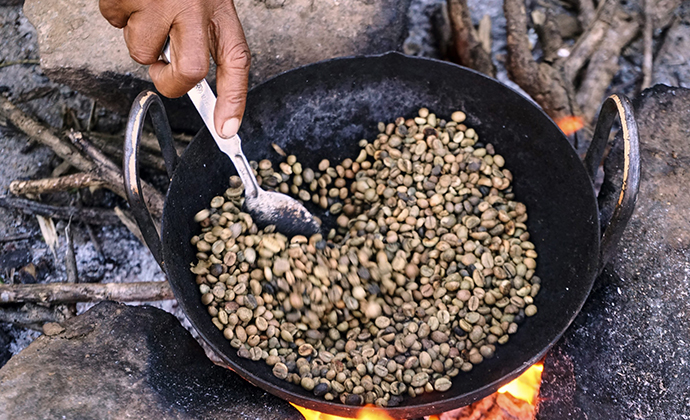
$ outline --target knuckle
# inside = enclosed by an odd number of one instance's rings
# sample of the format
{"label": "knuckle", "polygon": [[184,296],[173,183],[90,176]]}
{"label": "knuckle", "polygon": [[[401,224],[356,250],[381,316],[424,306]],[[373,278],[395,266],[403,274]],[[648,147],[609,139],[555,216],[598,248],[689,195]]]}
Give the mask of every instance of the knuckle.
{"label": "knuckle", "polygon": [[197,83],[207,75],[209,67],[208,59],[200,60],[180,60],[176,74],[179,80],[186,84],[192,85]]}
{"label": "knuckle", "polygon": [[247,44],[245,43],[240,43],[235,45],[228,51],[227,58],[227,63],[229,67],[238,69],[247,70],[251,67],[251,54]]}
{"label": "knuckle", "polygon": [[129,48],[130,57],[135,61],[141,64],[148,65],[153,63],[157,61],[158,54],[153,52],[151,49],[140,45],[130,45]]}

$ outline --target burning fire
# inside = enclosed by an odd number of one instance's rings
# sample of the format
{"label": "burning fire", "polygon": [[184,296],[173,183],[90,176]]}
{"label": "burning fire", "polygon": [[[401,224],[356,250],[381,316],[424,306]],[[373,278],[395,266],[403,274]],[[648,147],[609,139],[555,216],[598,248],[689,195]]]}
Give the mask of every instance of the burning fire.
{"label": "burning fire", "polygon": [[359,410],[356,418],[336,416],[301,407],[291,403],[300,413],[304,416],[305,420],[395,420],[386,413],[385,410],[372,406],[366,406]]}
{"label": "burning fire", "polygon": [[[535,405],[539,391],[543,369],[543,363],[539,362],[531,367],[519,377],[508,384],[499,389],[497,393],[508,393],[518,399],[525,401],[531,405]],[[372,406],[365,406],[358,412],[356,418],[336,416],[301,407],[291,403],[300,413],[304,416],[305,420],[395,420],[382,409]],[[427,420],[438,420],[440,416],[430,415]]]}
{"label": "burning fire", "polygon": [[582,117],[576,116],[565,116],[567,117],[560,118],[557,122],[557,124],[562,131],[567,135],[571,135],[584,127],[584,121]]}
{"label": "burning fire", "polygon": [[519,377],[508,384],[502,387],[497,391],[500,393],[509,393],[519,399],[526,401],[532,405],[535,405],[541,382],[541,378],[544,367],[543,368],[543,363],[539,362],[531,367]]}

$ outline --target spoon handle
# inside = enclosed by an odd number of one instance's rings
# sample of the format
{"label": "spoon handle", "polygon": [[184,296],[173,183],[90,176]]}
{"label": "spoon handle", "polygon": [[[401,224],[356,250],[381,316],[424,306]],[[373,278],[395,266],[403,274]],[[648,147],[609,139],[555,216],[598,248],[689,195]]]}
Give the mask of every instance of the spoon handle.
{"label": "spoon handle", "polygon": [[[230,157],[245,187],[245,197],[254,198],[258,196],[260,188],[249,164],[241,148],[241,140],[237,134],[228,139],[220,137],[216,131],[213,117],[216,103],[216,97],[205,78],[203,79],[194,87],[187,94],[196,108],[210,133],[221,151]],[[168,39],[162,53],[163,60],[169,63],[171,58],[170,53],[170,40]]]}

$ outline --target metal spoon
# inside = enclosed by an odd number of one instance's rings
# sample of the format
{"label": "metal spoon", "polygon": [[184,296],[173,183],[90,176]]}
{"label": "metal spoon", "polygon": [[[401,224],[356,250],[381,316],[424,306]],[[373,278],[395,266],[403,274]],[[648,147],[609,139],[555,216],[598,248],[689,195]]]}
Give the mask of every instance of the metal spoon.
{"label": "metal spoon", "polygon": [[[318,232],[320,227],[316,220],[303,205],[296,200],[284,194],[266,191],[261,189],[241,148],[241,141],[238,134],[226,140],[216,133],[213,116],[216,102],[216,97],[206,80],[202,79],[196,86],[187,93],[200,115],[220,150],[231,159],[245,188],[245,209],[259,226],[275,225],[277,231],[288,236],[292,236],[300,234],[308,237]],[[170,42],[169,38],[162,52],[162,57],[165,62],[169,63],[171,59],[170,50]]]}

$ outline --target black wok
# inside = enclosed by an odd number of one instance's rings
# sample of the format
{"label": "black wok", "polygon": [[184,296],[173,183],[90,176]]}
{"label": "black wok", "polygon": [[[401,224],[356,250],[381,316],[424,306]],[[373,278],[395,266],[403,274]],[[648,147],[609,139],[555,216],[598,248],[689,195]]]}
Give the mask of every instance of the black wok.
{"label": "black wok", "polygon": [[[359,139],[376,137],[378,121],[389,121],[399,116],[412,117],[423,105],[442,118],[459,109],[467,113],[467,125],[476,129],[482,142],[491,142],[513,174],[515,197],[526,204],[529,213],[528,228],[539,256],[537,274],[542,280],[542,288],[536,299],[538,314],[526,320],[507,345],[498,347],[495,357],[454,378],[452,389],[443,393],[436,392],[405,399],[400,406],[388,409],[395,418],[412,418],[461,407],[492,393],[542,358],[568,327],[581,308],[603,263],[615,246],[632,212],[638,188],[639,168],[636,126],[628,99],[614,95],[605,101],[589,153],[584,166],[557,125],[531,102],[509,88],[479,73],[448,63],[391,53],[380,56],[337,59],[306,66],[280,75],[250,90],[241,134],[248,159],[269,159],[277,163],[281,158],[270,145],[273,141],[311,168],[325,157],[333,162],[357,155]],[[236,172],[228,158],[219,151],[206,129],[201,129],[178,161],[171,147],[170,134],[160,100],[152,92],[142,94],[134,103],[127,134],[125,164],[126,184],[132,210],[157,261],[161,264],[181,307],[199,333],[230,368],[255,385],[296,404],[331,414],[354,415],[358,408],[325,401],[298,386],[275,378],[267,364],[240,359],[221,332],[212,324],[189,267],[196,255],[189,241],[200,230],[193,216],[227,188],[228,177]],[[172,178],[165,202],[160,240],[139,193],[136,153],[143,119],[151,105],[153,120]],[[590,176],[598,168],[615,117],[619,114],[625,143],[624,182],[615,208],[601,214],[614,214],[602,229],[600,211]]]}

